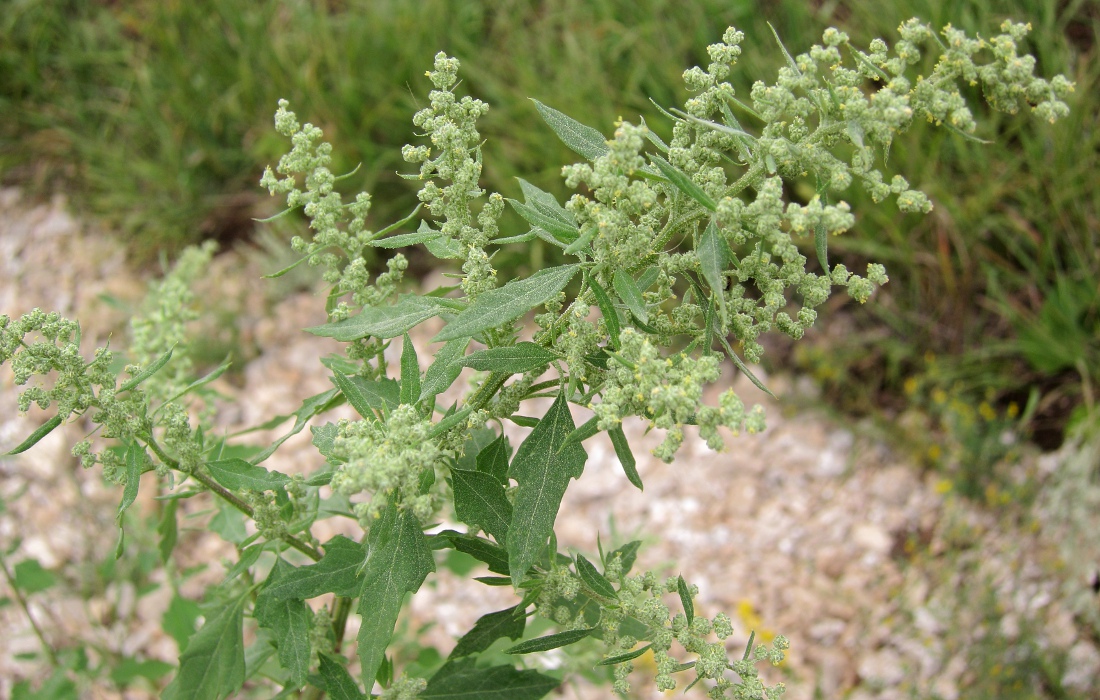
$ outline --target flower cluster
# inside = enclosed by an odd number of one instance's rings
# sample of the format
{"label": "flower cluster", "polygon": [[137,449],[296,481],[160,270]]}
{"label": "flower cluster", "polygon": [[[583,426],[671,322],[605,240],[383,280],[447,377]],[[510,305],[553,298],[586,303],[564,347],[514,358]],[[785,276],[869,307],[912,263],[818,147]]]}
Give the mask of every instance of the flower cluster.
{"label": "flower cluster", "polygon": [[340,421],[332,455],[344,462],[332,479],[331,485],[334,490],[349,496],[370,492],[371,500],[355,505],[355,512],[365,526],[369,526],[388,501],[412,511],[422,522],[432,518],[436,506],[431,496],[421,488],[422,474],[439,462],[442,454],[437,442],[429,437],[431,423],[420,416],[415,407],[402,404],[392,411],[385,422],[372,420]]}

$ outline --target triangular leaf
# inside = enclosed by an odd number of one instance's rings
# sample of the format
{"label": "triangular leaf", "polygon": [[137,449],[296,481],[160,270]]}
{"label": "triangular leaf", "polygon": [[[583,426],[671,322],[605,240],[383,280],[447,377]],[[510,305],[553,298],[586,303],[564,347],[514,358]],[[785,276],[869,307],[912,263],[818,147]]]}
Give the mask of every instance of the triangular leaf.
{"label": "triangular leaf", "polygon": [[337,535],[323,545],[324,557],[315,564],[299,567],[265,586],[262,593],[276,600],[295,599],[310,599],[330,592],[340,596],[351,597],[356,595],[362,586],[362,579],[358,574],[366,557],[363,546],[342,535]]}
{"label": "triangular leaf", "polygon": [[514,585],[518,585],[523,579],[529,567],[538,560],[552,532],[558,509],[570,479],[581,476],[588,455],[579,443],[560,451],[561,444],[576,429],[564,393],[560,393],[554,403],[520,447],[510,467],[509,475],[518,482],[513,504],[513,520],[509,528],[507,542],[510,572]]}
{"label": "triangular leaf", "polygon": [[250,595],[246,593],[222,607],[214,614],[208,617],[202,628],[191,638],[185,651],[180,655],[179,672],[163,693],[162,697],[171,700],[220,700],[233,694],[241,687],[245,679],[245,667],[243,633],[243,608]]}
{"label": "triangular leaf", "polygon": [[338,322],[326,324],[304,329],[315,335],[334,338],[341,342],[349,342],[371,336],[383,339],[397,337],[429,318],[438,314],[446,308],[435,298],[409,294],[401,297],[396,304],[369,308],[357,315]]}
{"label": "triangular leaf", "polygon": [[503,486],[493,475],[477,471],[454,469],[451,473],[455,512],[461,522],[471,525],[476,525],[491,535],[499,542],[505,542],[509,524],[512,519],[512,506],[506,498]]}
{"label": "triangular leaf", "polygon": [[532,670],[519,670],[509,665],[478,668],[473,659],[468,657],[449,661],[430,678],[427,687],[418,697],[423,700],[539,700],[559,686],[561,681]]}
{"label": "triangular leaf", "polygon": [[501,485],[506,485],[508,481],[507,475],[512,449],[506,435],[502,434],[479,452],[476,457],[476,470],[492,475]]}
{"label": "triangular leaf", "polygon": [[608,153],[607,139],[597,130],[581,123],[565,114],[542,103],[535,99],[531,98],[543,119],[559,137],[565,145],[578,154],[592,161]]}
{"label": "triangular leaf", "polygon": [[265,589],[257,596],[254,609],[254,616],[261,627],[269,629],[274,633],[277,646],[279,659],[284,669],[288,672],[293,683],[299,687],[305,684],[311,660],[310,630],[312,615],[303,600],[298,598],[276,599],[270,595],[267,589],[283,577],[296,569],[280,557],[269,575]]}
{"label": "triangular leaf", "polygon": [[435,355],[435,359],[425,374],[418,400],[422,400],[430,396],[435,396],[447,390],[457,378],[461,372],[463,366],[457,361],[462,357],[469,342],[469,338],[459,338],[447,342]]}
{"label": "triangular leaf", "polygon": [[433,339],[437,342],[472,336],[482,331],[500,326],[514,320],[529,310],[556,297],[576,273],[580,266],[575,264],[541,270],[527,279],[514,280],[502,287],[484,292],[465,310],[460,313]]}
{"label": "triangular leaf", "polygon": [[507,637],[514,640],[522,636],[525,628],[526,616],[521,606],[517,605],[506,609],[484,615],[477,620],[473,628],[460,638],[449,657],[453,659],[483,651],[489,647],[494,641],[503,637]]}
{"label": "triangular leaf", "polygon": [[256,491],[281,490],[289,480],[288,476],[276,471],[269,471],[262,467],[254,465],[243,459],[234,458],[230,459],[207,462],[206,469],[219,484],[231,490],[252,490]]}
{"label": "triangular leaf", "polygon": [[390,642],[400,609],[406,593],[415,593],[429,573],[435,570],[434,560],[418,521],[411,511],[401,511],[391,504],[383,509],[379,518],[372,523],[368,536],[368,556],[357,610],[363,620],[357,637],[362,679],[373,680],[376,676]]}
{"label": "triangular leaf", "polygon": [[330,379],[336,386],[360,416],[366,418],[374,418],[373,410],[389,410],[395,408],[400,402],[400,387],[396,380],[385,378],[371,380],[358,376],[346,376],[338,372],[334,372]]}
{"label": "triangular leaf", "polygon": [[459,364],[480,371],[491,371],[511,374],[522,373],[541,368],[547,366],[552,360],[559,359],[557,354],[535,343],[524,341],[513,346],[493,348],[475,352],[461,359]]}

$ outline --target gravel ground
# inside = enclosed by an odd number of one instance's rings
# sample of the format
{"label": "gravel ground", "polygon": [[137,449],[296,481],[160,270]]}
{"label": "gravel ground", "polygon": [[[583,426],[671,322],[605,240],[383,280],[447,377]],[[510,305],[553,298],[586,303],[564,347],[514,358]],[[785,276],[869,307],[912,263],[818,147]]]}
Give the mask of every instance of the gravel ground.
{"label": "gravel ground", "polygon": [[[1067,662],[1052,674],[1078,697],[1099,697],[1100,651],[1067,594],[1078,582],[1057,576],[1066,556],[1043,532],[1042,522],[1026,518],[1006,530],[1005,519],[941,492],[936,475],[924,475],[869,430],[846,430],[820,411],[788,412],[791,404],[806,405],[807,383],[774,376],[767,381],[781,398],[779,405],[742,380],[734,385],[746,402],[765,405],[769,428],[762,434],[727,439],[728,451],[717,455],[691,434],[674,465],[665,465],[647,454],[662,437],[627,423],[645,492],[630,487],[604,435],[585,443],[590,459],[583,477],[568,490],[556,525],[561,546],[592,554],[597,541],[646,539],[638,565],[699,584],[701,614],[730,613],[737,629],[729,648],[742,648],[752,627],[760,641],[780,632],[791,639],[789,659],[767,677],[787,682],[787,698],[955,698],[990,669],[975,662],[984,654],[1011,667],[1023,641]],[[23,456],[0,459],[0,541],[10,566],[29,556],[57,574],[62,584],[29,597],[30,612],[55,648],[79,642],[93,655],[173,661],[178,653],[175,641],[160,628],[172,592],[167,584],[147,592],[117,575],[104,587],[89,586],[87,572],[113,556],[118,490],[81,470],[67,451],[86,428],[67,424]],[[0,313],[14,315],[38,306],[81,319],[86,347],[123,335],[129,308],[140,300],[147,274],[130,269],[117,242],[68,216],[61,201],[35,206],[11,189],[0,191]],[[202,292],[223,318],[235,318],[235,342],[251,359],[240,373],[216,385],[221,392],[245,401],[219,409],[219,423],[231,431],[295,409],[302,398],[330,387],[318,358],[336,347],[295,329],[321,322],[322,301],[309,293],[268,294],[256,260],[234,252],[216,258]],[[411,601],[409,623],[435,622],[424,638],[445,653],[480,615],[515,603],[510,590],[485,587],[440,570]],[[0,698],[9,696],[15,681],[48,676],[37,639],[20,605],[0,606]],[[210,564],[182,585],[180,595],[196,600],[207,583],[218,581],[234,549],[201,528],[186,529],[177,552],[180,567]],[[0,369],[0,452],[10,449],[46,418],[37,412],[18,417],[10,372]],[[291,441],[265,465],[288,473],[315,469],[321,461],[305,435]],[[86,689],[87,698],[155,697],[155,691],[118,693],[106,679]],[[608,697],[609,691],[579,682],[562,688],[564,697]],[[1041,474],[1054,474],[1067,454],[1025,458]],[[148,515],[155,507],[147,479],[136,507]],[[428,358],[430,325],[414,339]],[[326,524],[314,531],[323,541],[337,531]],[[526,431],[517,427],[511,437],[516,445]],[[12,595],[6,582],[0,582],[0,597]],[[211,505],[187,502],[193,513]]]}

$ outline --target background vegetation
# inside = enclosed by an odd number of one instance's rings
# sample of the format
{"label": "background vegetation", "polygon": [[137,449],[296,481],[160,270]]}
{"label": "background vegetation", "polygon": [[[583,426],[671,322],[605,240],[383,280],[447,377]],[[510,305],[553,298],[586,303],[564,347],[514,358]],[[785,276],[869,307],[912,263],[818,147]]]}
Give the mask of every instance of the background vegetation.
{"label": "background vegetation", "polygon": [[[930,129],[917,129],[897,142],[890,157],[937,205],[928,217],[904,216],[852,189],[847,195],[859,219],[855,231],[833,242],[831,251],[856,268],[869,257],[886,263],[893,281],[872,305],[825,328],[796,354],[778,344],[769,361],[810,370],[846,411],[891,417],[915,405],[926,418],[914,433],[943,427],[955,448],[928,453],[929,462],[967,465],[973,493],[981,493],[985,470],[1004,450],[997,438],[1006,425],[1025,428],[1043,447],[1057,446],[1067,425],[1091,410],[1100,358],[1100,188],[1096,188],[1100,103],[1096,41],[1100,6],[1095,0],[981,0],[960,4],[933,0],[758,3],[741,0],[587,0],[467,2],[462,0],[292,0],[231,4],[212,0],[59,1],[5,0],[0,31],[0,179],[42,192],[63,189],[78,206],[127,237],[133,256],[146,260],[202,239],[247,240],[274,204],[257,185],[261,167],[280,153],[270,116],[280,96],[326,131],[344,172],[363,164],[348,186],[374,193],[374,223],[385,226],[415,206],[414,188],[402,180],[399,147],[413,135],[410,120],[431,55],[441,49],[462,59],[465,88],[494,107],[483,123],[486,187],[516,197],[518,175],[565,197],[558,169],[574,158],[541,123],[527,96],[532,96],[608,133],[616,118],[645,121],[667,138],[669,126],[649,100],[667,106],[682,93],[681,70],[705,60],[704,48],[733,23],[748,35],[735,86],[745,95],[753,78],[773,75],[781,60],[766,23],[771,22],[791,49],[810,46],[826,26],[840,25],[862,44],[876,36],[893,37],[899,21],[914,15],[981,33],[992,32],[1006,16],[1031,20],[1040,74],[1064,72],[1078,83],[1071,117],[1057,127],[986,113],[979,120],[986,146]],[[538,266],[549,250],[516,249],[494,260],[508,274]],[[917,152],[936,154],[917,170],[906,165]],[[524,222],[508,213],[518,234]]]}

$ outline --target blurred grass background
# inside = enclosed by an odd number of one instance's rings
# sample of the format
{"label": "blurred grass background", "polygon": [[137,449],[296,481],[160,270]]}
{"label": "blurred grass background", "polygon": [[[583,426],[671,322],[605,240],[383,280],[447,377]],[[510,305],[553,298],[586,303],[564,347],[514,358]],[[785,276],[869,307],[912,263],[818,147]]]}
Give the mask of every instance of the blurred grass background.
{"label": "blurred grass background", "polygon": [[[999,453],[997,436],[1008,421],[1048,448],[1059,445],[1066,427],[1092,411],[1100,362],[1100,190],[1097,186],[1100,4],[1093,0],[978,0],[961,4],[935,0],[850,0],[755,2],[740,0],[496,0],[287,0],[233,4],[217,0],[2,0],[0,31],[0,180],[43,194],[63,190],[76,207],[125,237],[135,259],[148,260],[210,237],[225,243],[251,239],[255,218],[272,214],[277,204],[256,185],[264,165],[275,162],[285,146],[271,126],[276,100],[287,97],[301,118],[321,126],[335,147],[337,173],[363,166],[350,185],[374,193],[373,222],[380,227],[406,214],[417,201],[398,148],[414,138],[410,118],[428,90],[423,74],[439,49],[463,60],[464,89],[493,106],[483,123],[486,188],[517,197],[517,174],[565,198],[559,168],[575,158],[541,122],[526,97],[534,97],[608,133],[615,119],[642,117],[664,137],[671,129],[648,101],[673,105],[685,98],[680,73],[706,60],[705,49],[731,24],[746,32],[745,51],[733,81],[743,96],[755,78],[773,78],[783,59],[766,24],[771,21],[792,51],[803,51],[830,25],[840,26],[862,45],[877,35],[894,42],[898,23],[911,16],[988,35],[1008,16],[1034,24],[1029,46],[1044,77],[1063,72],[1078,83],[1069,118],[1054,127],[1027,117],[993,114],[975,97],[984,146],[920,125],[893,145],[889,167],[929,194],[937,207],[928,217],[902,216],[891,206],[877,207],[856,187],[845,193],[859,219],[855,231],[831,242],[832,257],[858,269],[870,260],[885,262],[893,280],[873,302],[849,315],[839,294],[830,320],[796,349],[778,344],[767,357],[774,367],[794,365],[813,374],[836,404],[850,413],[894,416],[918,406],[945,427],[962,426],[963,461],[980,468]],[[507,276],[524,271],[542,252],[515,249],[495,259]],[[505,222],[521,233],[519,217]]]}

